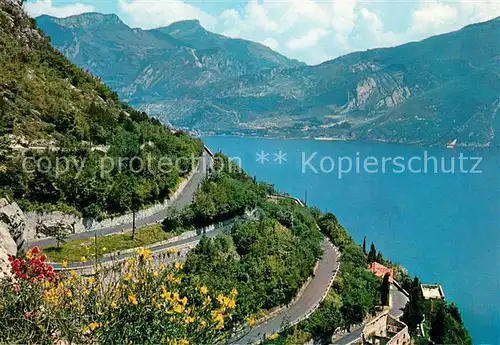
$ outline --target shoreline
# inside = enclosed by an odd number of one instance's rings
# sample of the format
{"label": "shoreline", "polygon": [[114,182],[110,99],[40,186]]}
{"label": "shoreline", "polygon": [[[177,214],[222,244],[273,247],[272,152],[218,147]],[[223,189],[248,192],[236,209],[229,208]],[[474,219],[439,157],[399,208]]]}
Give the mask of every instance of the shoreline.
{"label": "shoreline", "polygon": [[270,136],[245,135],[229,134],[202,134],[197,137],[201,139],[205,137],[221,137],[238,138],[253,139],[276,140],[312,141],[325,142],[337,142],[375,144],[380,144],[399,145],[424,148],[441,149],[451,152],[461,149],[470,150],[476,149],[481,150],[500,151],[500,147],[492,146],[457,145],[454,149],[446,148],[445,144],[444,146],[432,145],[426,145],[419,142],[404,142],[381,140],[375,140],[353,139],[330,137],[292,137],[278,136],[274,137]]}

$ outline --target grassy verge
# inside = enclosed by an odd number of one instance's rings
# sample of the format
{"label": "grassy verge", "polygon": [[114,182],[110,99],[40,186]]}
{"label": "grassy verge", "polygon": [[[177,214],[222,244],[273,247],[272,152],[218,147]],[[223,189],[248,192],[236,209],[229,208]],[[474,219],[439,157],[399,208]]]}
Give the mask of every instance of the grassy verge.
{"label": "grassy verge", "polygon": [[150,245],[159,242],[167,240],[175,236],[175,234],[165,232],[161,225],[157,224],[141,228],[136,231],[134,240],[131,239],[131,233],[128,233],[98,237],[96,246],[94,238],[82,240],[74,240],[61,244],[59,248],[55,246],[50,246],[43,249],[50,261],[57,262],[61,262],[64,260],[70,262],[80,261],[82,257],[90,258],[95,256],[97,251],[97,257],[101,257],[105,254],[127,249]]}

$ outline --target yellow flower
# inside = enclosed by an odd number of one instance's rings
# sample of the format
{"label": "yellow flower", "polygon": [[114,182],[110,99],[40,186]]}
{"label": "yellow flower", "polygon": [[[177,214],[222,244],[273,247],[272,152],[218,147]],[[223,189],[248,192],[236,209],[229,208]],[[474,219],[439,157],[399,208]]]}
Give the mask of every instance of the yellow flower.
{"label": "yellow flower", "polygon": [[203,320],[201,323],[201,327],[206,327],[207,326],[207,322]]}
{"label": "yellow flower", "polygon": [[226,299],[224,305],[229,308],[232,309],[234,309],[236,306],[236,301],[233,299]]}
{"label": "yellow flower", "polygon": [[274,333],[274,334],[267,336],[267,339],[270,340],[274,340],[278,338],[279,336],[279,334],[278,333]]}
{"label": "yellow flower", "polygon": [[140,248],[138,251],[139,258],[143,260],[149,260],[151,257],[152,253],[150,249],[146,248]]}
{"label": "yellow flower", "polygon": [[81,262],[83,263],[87,262],[87,260],[85,256],[82,256],[80,259]]}
{"label": "yellow flower", "polygon": [[194,322],[196,320],[192,317],[189,316],[185,318],[185,324],[189,325],[190,324]]}
{"label": "yellow flower", "polygon": [[95,279],[94,277],[89,277],[88,280],[89,285],[94,285],[96,280]]}
{"label": "yellow flower", "polygon": [[28,250],[25,255],[26,258],[29,259],[32,257],[32,253],[31,250]]}
{"label": "yellow flower", "polygon": [[177,270],[182,270],[183,266],[181,263],[177,263],[176,262],[175,267]]}
{"label": "yellow flower", "polygon": [[112,302],[110,306],[111,306],[112,309],[117,309],[117,305],[116,302]]}
{"label": "yellow flower", "polygon": [[203,307],[205,307],[209,304],[211,303],[211,297],[207,297],[204,301],[203,303]]}
{"label": "yellow flower", "polygon": [[219,322],[216,326],[216,329],[219,330],[223,329],[224,327],[224,321]]}
{"label": "yellow flower", "polygon": [[165,265],[164,264],[160,264],[159,266],[159,270],[164,270],[165,269]]}
{"label": "yellow flower", "polygon": [[124,280],[127,281],[131,279],[132,278],[132,274],[131,273],[127,273],[124,277]]}
{"label": "yellow flower", "polygon": [[206,295],[208,292],[208,288],[206,286],[202,286],[200,289],[200,293],[204,295]]}
{"label": "yellow flower", "polygon": [[64,260],[63,260],[61,264],[61,267],[66,268],[68,267],[68,261]]}
{"label": "yellow flower", "polygon": [[128,298],[128,302],[132,304],[136,305],[138,304],[137,299],[134,295],[129,295]]}
{"label": "yellow flower", "polygon": [[100,324],[99,326],[99,323],[95,322],[91,322],[88,326],[88,328],[92,331],[93,331],[98,328],[99,328]]}
{"label": "yellow flower", "polygon": [[161,289],[161,293],[160,295],[162,298],[170,301],[172,299],[171,294],[172,296],[171,292],[168,292],[165,287],[166,286],[162,286]]}
{"label": "yellow flower", "polygon": [[220,329],[224,328],[224,316],[222,313],[215,311],[214,311],[210,314],[212,314],[213,321],[218,323],[216,329]]}
{"label": "yellow flower", "polygon": [[178,304],[173,308],[174,312],[181,314],[179,313],[182,313],[184,310],[184,306],[183,306],[179,304]]}
{"label": "yellow flower", "polygon": [[218,295],[217,297],[217,301],[221,304],[224,305],[226,298],[222,295]]}
{"label": "yellow flower", "polygon": [[103,252],[107,251],[107,248],[106,247],[102,247],[101,250]]}
{"label": "yellow flower", "polygon": [[237,289],[235,288],[233,288],[231,292],[231,295],[236,296],[238,293]]}
{"label": "yellow flower", "polygon": [[256,323],[256,321],[254,317],[249,317],[247,321],[249,326],[252,327],[254,327]]}
{"label": "yellow flower", "polygon": [[153,272],[153,274],[154,278],[158,278],[159,277],[159,273],[157,271]]}
{"label": "yellow flower", "polygon": [[185,306],[187,305],[188,301],[187,297],[184,297],[184,298],[180,300],[180,303]]}

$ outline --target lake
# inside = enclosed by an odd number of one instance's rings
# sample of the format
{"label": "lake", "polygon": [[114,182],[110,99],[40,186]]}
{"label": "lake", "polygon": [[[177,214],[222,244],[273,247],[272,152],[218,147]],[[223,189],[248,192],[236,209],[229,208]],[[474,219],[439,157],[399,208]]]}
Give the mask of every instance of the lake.
{"label": "lake", "polygon": [[373,241],[385,257],[401,264],[424,282],[442,284],[447,299],[458,304],[465,322],[476,344],[500,344],[500,176],[500,150],[488,149],[456,149],[426,148],[414,146],[340,141],[288,140],[215,136],[202,138],[213,151],[220,151],[238,159],[245,170],[259,179],[273,183],[277,189],[306,200],[309,205],[317,206],[320,210],[333,212],[359,243],[366,235],[368,244]]}

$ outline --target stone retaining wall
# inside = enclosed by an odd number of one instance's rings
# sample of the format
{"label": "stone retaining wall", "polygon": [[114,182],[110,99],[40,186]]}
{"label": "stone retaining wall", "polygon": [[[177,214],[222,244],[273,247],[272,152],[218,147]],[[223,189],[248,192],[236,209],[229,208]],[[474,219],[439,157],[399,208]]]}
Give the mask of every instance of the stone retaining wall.
{"label": "stone retaining wall", "polygon": [[[98,221],[92,218],[83,218],[73,215],[64,213],[59,211],[54,212],[41,213],[35,212],[26,212],[24,215],[26,227],[25,234],[27,240],[45,238],[46,236],[36,232],[36,226],[38,222],[48,225],[54,225],[61,222],[73,226],[73,233],[78,233],[119,226],[123,224],[133,223],[133,214],[131,213]],[[189,174],[187,178],[182,181],[177,190],[170,198],[162,203],[158,203],[153,206],[143,210],[136,212],[136,220],[148,217],[166,210],[179,196],[197,171],[197,167]]]}

